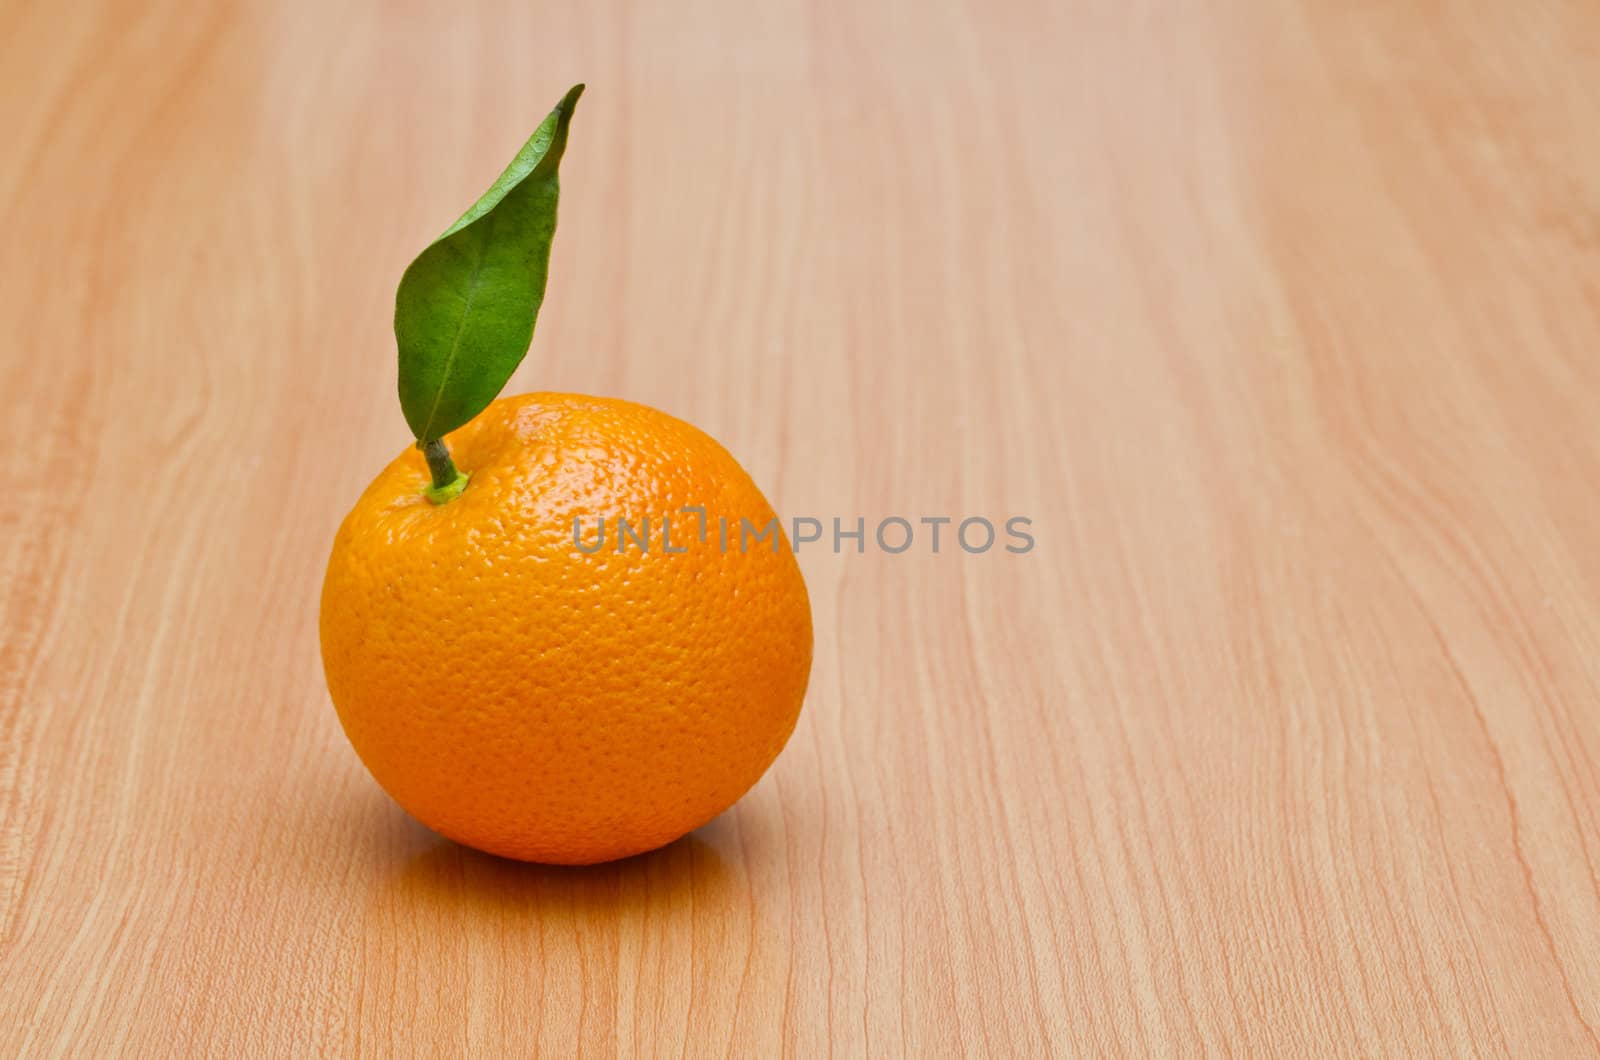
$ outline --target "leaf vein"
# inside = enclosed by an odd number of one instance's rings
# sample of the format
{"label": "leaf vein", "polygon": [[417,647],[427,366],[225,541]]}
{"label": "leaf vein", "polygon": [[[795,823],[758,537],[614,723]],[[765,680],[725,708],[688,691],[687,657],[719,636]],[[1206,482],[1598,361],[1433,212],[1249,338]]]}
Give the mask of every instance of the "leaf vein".
{"label": "leaf vein", "polygon": [[484,227],[477,244],[477,257],[467,287],[466,298],[458,319],[454,336],[443,366],[434,398],[426,421],[423,440],[429,440],[438,410],[456,361],[462,336],[480,285],[480,279],[488,252],[491,232],[496,216],[492,211],[481,219]]}

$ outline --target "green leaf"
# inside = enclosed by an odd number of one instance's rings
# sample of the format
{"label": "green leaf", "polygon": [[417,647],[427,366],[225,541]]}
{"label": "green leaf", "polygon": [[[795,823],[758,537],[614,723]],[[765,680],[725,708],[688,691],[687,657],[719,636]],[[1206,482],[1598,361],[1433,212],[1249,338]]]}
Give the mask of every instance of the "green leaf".
{"label": "green leaf", "polygon": [[406,421],[419,441],[436,439],[473,418],[497,396],[528,350],[545,289],[559,194],[558,166],[566,145],[569,122],[584,85],[575,85],[536,130],[491,188],[408,266],[397,290],[394,327],[399,351],[399,395]]}

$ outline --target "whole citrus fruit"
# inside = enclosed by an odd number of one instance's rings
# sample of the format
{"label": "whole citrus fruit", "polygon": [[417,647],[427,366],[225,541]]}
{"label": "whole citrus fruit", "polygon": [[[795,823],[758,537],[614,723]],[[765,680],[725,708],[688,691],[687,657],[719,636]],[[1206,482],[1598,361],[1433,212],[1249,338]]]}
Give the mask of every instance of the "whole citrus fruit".
{"label": "whole citrus fruit", "polygon": [[733,457],[705,433],[660,411],[626,401],[540,392],[496,401],[446,440],[468,482],[458,495],[439,505],[424,496],[430,472],[415,448],[400,455],[369,486],[337,533],[322,593],[320,631],[327,683],[347,736],[379,783],[418,820],[452,839],[495,854],[545,863],[594,863],[657,848],[710,820],[748,791],[779,753],[797,721],[812,658],[809,600],[797,563],[767,501]]}

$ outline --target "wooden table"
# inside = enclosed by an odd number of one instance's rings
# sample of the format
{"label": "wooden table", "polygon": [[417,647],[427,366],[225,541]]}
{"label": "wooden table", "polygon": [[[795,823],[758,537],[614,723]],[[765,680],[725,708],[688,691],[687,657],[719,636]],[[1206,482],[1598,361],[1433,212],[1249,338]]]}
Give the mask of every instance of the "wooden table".
{"label": "wooden table", "polygon": [[[319,4],[10,3],[0,17],[0,317],[6,449],[0,547],[0,1051],[6,1055],[865,1055],[1584,1055],[1600,1051],[1600,23],[1592,4],[1226,3]],[[662,852],[583,871],[518,865],[457,848],[409,820],[370,780],[343,737],[323,686],[315,628],[319,585],[333,530],[369,478],[409,440],[393,393],[392,289],[410,257],[476,196],[568,84],[590,84],[574,125],[549,297],[532,351],[510,388],[578,390],[640,399],[696,422],[735,451],[785,515],[867,520],[867,550],[803,549],[818,640],[809,701],[788,751],[736,810]],[[1032,552],[880,551],[870,529],[886,516],[1032,518]]]}

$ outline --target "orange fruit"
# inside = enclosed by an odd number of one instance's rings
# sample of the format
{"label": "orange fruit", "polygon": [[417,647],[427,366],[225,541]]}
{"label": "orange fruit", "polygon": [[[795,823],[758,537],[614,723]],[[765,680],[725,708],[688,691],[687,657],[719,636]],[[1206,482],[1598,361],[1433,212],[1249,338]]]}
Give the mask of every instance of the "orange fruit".
{"label": "orange fruit", "polygon": [[[468,483],[457,497],[437,506],[423,495],[431,476],[415,448],[403,452],[368,487],[336,535],[322,591],[320,633],[326,680],[344,730],[373,776],[413,817],[453,840],[497,855],[548,863],[588,864],[651,850],[695,829],[729,807],[761,777],[792,733],[805,691],[813,649],[810,610],[803,578],[781,527],[758,540],[775,516],[755,484],[729,453],[701,431],[660,411],[625,401],[549,392],[500,399],[445,440]],[[617,519],[631,528],[618,551]],[[594,550],[601,519],[605,545]]]}

